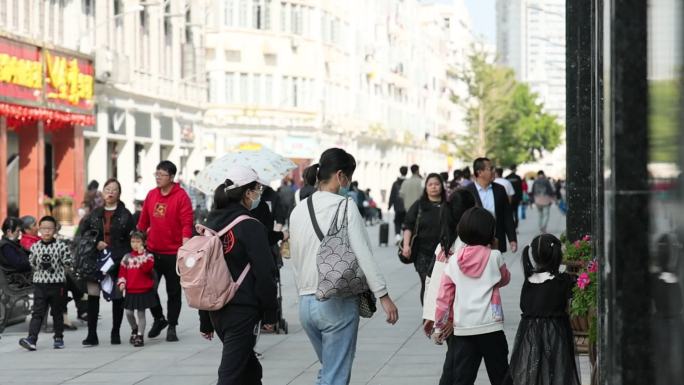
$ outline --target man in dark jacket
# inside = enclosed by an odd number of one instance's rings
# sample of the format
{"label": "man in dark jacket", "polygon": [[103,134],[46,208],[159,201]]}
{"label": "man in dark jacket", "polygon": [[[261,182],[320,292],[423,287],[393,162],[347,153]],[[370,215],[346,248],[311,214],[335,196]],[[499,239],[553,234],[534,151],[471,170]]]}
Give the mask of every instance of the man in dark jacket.
{"label": "man in dark jacket", "polygon": [[395,214],[394,219],[394,223],[395,237],[397,242],[402,241],[401,233],[402,225],[406,215],[406,209],[403,200],[399,195],[402,184],[405,181],[408,170],[407,166],[400,166],[400,175],[395,182],[393,182],[390,194],[389,200],[388,211],[394,207]]}
{"label": "man in dark jacket", "polygon": [[518,209],[523,197],[522,184],[522,178],[516,174],[517,169],[517,165],[510,166],[511,172],[506,178],[512,185],[514,189],[515,193],[511,201],[511,209],[513,214],[514,222],[516,229],[517,229],[519,222],[518,213]]}
{"label": "man in dark jacket", "polygon": [[517,251],[517,237],[510,205],[509,200],[504,187],[493,182],[494,178],[494,168],[488,158],[479,158],[474,161],[473,167],[475,178],[475,182],[465,187],[469,191],[473,194],[477,206],[484,208],[494,215],[496,219],[496,238],[498,242],[498,248],[503,254],[507,249],[506,243],[507,237],[510,244],[512,253]]}

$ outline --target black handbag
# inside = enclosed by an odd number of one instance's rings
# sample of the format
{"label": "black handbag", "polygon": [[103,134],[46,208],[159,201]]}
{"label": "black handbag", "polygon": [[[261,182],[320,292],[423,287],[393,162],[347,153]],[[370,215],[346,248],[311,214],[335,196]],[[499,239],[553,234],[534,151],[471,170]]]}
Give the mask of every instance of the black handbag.
{"label": "black handbag", "polygon": [[358,295],[359,299],[359,313],[360,317],[367,318],[371,318],[377,310],[376,303],[376,298],[373,293],[369,290],[368,290]]}
{"label": "black handbag", "polygon": [[416,251],[414,247],[416,244],[416,239],[418,234],[418,230],[421,217],[422,209],[420,202],[418,202],[418,212],[416,221],[409,244],[411,251],[411,257],[409,258],[404,257],[402,253],[403,247],[403,242],[399,245],[398,250],[398,257],[400,262],[404,264],[410,264],[414,263],[416,255]]}

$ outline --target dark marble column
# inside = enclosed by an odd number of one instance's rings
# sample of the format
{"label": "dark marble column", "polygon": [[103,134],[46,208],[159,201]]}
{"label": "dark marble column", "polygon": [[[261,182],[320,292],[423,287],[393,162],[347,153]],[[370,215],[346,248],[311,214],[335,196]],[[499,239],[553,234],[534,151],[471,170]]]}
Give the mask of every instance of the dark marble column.
{"label": "dark marble column", "polygon": [[591,8],[592,0],[575,0],[567,2],[566,11],[566,142],[567,149],[566,166],[566,186],[568,207],[567,222],[567,235],[570,240],[576,240],[587,234],[592,233],[592,185],[592,144],[593,140],[592,127],[592,103],[591,30]]}
{"label": "dark marble column", "polygon": [[[607,124],[604,128],[605,179],[605,255],[607,263],[603,270],[602,290],[605,294],[607,318],[604,332],[608,337],[602,346],[605,370],[602,376],[602,383],[609,384],[638,385],[654,383],[650,321],[651,297],[649,281],[649,187],[647,167],[649,159],[647,57],[647,2],[642,0],[623,0],[604,3],[608,25],[604,25],[604,31],[607,35],[604,62],[609,70],[606,82],[604,107]],[[594,215],[604,215],[602,211]]]}

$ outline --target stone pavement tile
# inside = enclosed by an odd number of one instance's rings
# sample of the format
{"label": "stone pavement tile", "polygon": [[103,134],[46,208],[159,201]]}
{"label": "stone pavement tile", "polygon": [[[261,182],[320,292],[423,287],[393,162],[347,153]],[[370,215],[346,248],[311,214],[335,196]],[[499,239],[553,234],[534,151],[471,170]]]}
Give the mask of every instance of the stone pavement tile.
{"label": "stone pavement tile", "polygon": [[125,367],[121,367],[119,371],[115,372],[102,372],[100,371],[87,373],[78,377],[72,379],[64,383],[66,384],[110,384],[125,385],[138,383],[149,376],[149,373],[128,372]]}
{"label": "stone pavement tile", "polygon": [[0,371],[0,384],[18,383],[29,384],[53,384],[62,382],[62,379],[67,379],[75,377],[81,374],[83,370],[77,369],[52,369],[49,376],[26,369],[4,369]]}

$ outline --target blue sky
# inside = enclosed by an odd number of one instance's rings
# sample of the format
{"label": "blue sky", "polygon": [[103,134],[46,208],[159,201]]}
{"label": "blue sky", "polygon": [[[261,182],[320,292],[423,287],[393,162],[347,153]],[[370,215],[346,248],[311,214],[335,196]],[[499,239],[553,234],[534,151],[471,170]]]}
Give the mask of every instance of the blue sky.
{"label": "blue sky", "polygon": [[495,13],[495,0],[465,0],[466,5],[471,15],[473,31],[478,35],[483,35],[487,41],[493,44],[496,44],[496,31],[495,22],[496,18]]}

